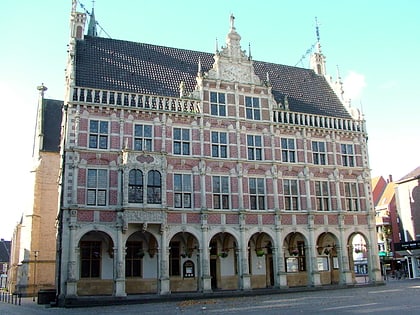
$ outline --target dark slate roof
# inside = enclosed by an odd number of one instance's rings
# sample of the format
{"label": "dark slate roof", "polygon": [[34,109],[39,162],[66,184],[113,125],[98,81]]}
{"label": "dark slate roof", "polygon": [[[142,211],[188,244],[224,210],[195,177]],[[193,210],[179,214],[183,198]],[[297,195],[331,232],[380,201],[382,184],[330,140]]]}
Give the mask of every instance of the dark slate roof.
{"label": "dark slate roof", "polygon": [[3,239],[1,239],[0,242],[0,263],[3,262],[9,262],[11,245],[11,241],[6,241]]}
{"label": "dark slate roof", "polygon": [[[202,72],[208,72],[214,63],[213,54],[195,51],[148,44],[96,37],[85,36],[84,40],[77,41],[76,48],[76,85],[89,88],[167,96],[175,97],[179,96],[179,83],[184,80],[186,91],[192,92],[195,86],[199,59],[201,60]],[[262,81],[266,80],[268,71],[274,97],[277,102],[284,103],[284,95],[288,96],[289,109],[293,111],[344,118],[352,118],[347,111],[323,76],[316,75],[313,70],[271,63],[259,61],[254,61],[255,72]]]}
{"label": "dark slate roof", "polygon": [[418,179],[420,178],[420,166],[415,169],[407,174],[397,181],[397,183],[400,183],[413,180]]}
{"label": "dark slate roof", "polygon": [[61,127],[62,113],[63,101],[57,100],[47,99],[43,99],[42,122],[43,143],[43,147],[42,151],[53,152],[59,152],[60,139]]}

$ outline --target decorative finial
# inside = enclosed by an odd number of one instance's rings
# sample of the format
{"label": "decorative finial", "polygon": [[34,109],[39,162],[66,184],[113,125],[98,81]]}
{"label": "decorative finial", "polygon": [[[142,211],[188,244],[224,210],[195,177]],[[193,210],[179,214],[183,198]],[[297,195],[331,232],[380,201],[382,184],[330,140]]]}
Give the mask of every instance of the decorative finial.
{"label": "decorative finial", "polygon": [[319,26],[320,24],[318,22],[317,17],[315,17],[316,31],[317,43],[317,47],[318,53],[321,53],[320,34],[319,31]]}
{"label": "decorative finial", "polygon": [[233,14],[233,12],[230,16],[230,26],[233,31],[235,29],[234,22],[235,18]]}
{"label": "decorative finial", "polygon": [[215,50],[217,54],[219,51],[218,44],[218,40],[216,37],[215,44]]}
{"label": "decorative finial", "polygon": [[198,64],[198,75],[200,76],[202,72],[201,63],[201,57],[199,57]]}
{"label": "decorative finial", "polygon": [[252,58],[251,49],[251,45],[249,42],[249,53],[248,60],[251,60]]}
{"label": "decorative finial", "polygon": [[36,87],[38,88],[37,89],[40,93],[41,97],[44,97],[44,92],[47,91],[47,87],[43,84],[45,83],[41,83],[41,85]]}

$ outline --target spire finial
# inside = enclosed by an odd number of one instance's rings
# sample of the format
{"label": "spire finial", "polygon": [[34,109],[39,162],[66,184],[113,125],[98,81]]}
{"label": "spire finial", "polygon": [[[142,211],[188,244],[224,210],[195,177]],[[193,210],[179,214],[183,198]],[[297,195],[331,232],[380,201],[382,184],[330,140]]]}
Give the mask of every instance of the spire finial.
{"label": "spire finial", "polygon": [[201,75],[202,71],[201,64],[201,57],[199,57],[198,62],[198,75]]}
{"label": "spire finial", "polygon": [[319,25],[318,20],[316,16],[315,18],[316,33],[317,41],[317,47],[318,53],[321,53],[320,36],[319,29],[320,23]]}
{"label": "spire finial", "polygon": [[251,49],[251,45],[249,41],[249,54],[248,59],[251,60],[252,58]]}
{"label": "spire finial", "polygon": [[235,18],[233,14],[233,12],[230,16],[230,26],[233,31],[235,29],[234,22]]}
{"label": "spire finial", "polygon": [[217,54],[219,52],[218,41],[217,37],[216,36],[215,45],[215,50]]}
{"label": "spire finial", "polygon": [[92,11],[90,15],[90,18],[88,28],[88,33],[87,35],[94,37],[98,36],[97,35],[97,30],[96,25],[97,23],[95,18],[94,9],[94,3],[95,1],[93,0],[92,3]]}

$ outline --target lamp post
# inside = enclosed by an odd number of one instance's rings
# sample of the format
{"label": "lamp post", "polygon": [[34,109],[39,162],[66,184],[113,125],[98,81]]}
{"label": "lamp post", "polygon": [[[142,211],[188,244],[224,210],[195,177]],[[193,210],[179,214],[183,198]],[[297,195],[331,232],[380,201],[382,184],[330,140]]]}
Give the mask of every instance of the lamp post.
{"label": "lamp post", "polygon": [[33,281],[33,300],[35,303],[36,287],[36,276],[37,264],[37,260],[39,252],[40,251],[35,250],[34,253],[34,271],[33,276],[34,274]]}

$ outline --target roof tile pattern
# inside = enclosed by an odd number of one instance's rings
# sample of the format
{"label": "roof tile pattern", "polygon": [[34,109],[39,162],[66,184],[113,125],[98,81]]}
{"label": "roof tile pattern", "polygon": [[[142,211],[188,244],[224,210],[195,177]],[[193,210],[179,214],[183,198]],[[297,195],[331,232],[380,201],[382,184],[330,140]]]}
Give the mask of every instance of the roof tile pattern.
{"label": "roof tile pattern", "polygon": [[[105,38],[85,36],[84,40],[77,41],[76,48],[76,85],[81,87],[175,97],[179,97],[179,85],[182,80],[185,84],[185,91],[193,92],[195,86],[199,60],[201,60],[202,71],[207,72],[212,68],[214,61],[213,54],[189,50]],[[273,95],[277,103],[283,103],[287,94],[289,110],[299,112],[344,118],[352,118],[347,111],[323,76],[316,75],[313,70],[259,61],[254,61],[255,72],[262,81],[266,80],[268,72]]]}

